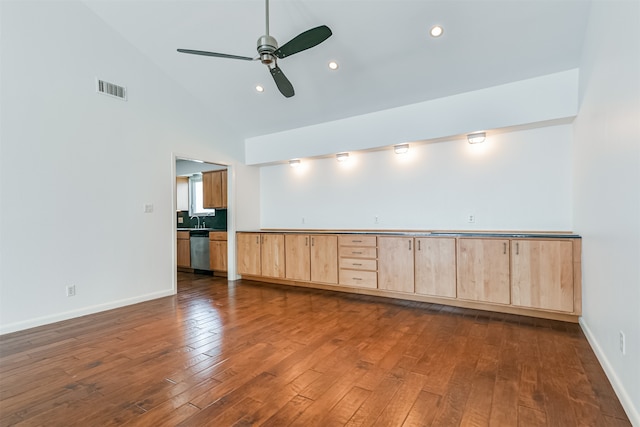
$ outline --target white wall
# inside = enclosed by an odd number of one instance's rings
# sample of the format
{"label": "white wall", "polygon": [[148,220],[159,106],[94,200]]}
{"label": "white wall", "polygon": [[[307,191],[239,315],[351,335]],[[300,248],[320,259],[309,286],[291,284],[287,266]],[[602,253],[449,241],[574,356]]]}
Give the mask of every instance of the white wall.
{"label": "white wall", "polygon": [[[574,124],[575,137],[574,152],[574,219],[575,231],[583,235],[583,315],[581,324],[599,359],[634,425],[640,427],[640,1],[596,1],[593,5],[583,55],[580,86],[581,106]],[[619,351],[619,331],[626,333],[626,356]]]}
{"label": "white wall", "polygon": [[[490,134],[483,144],[471,145],[461,138],[434,143],[412,144],[409,153],[401,156],[388,149],[381,151],[352,153],[348,164],[339,163],[333,158],[305,160],[297,170],[283,164],[261,167],[261,225],[265,228],[364,229],[509,230],[553,230],[567,231],[572,229],[571,124],[536,129]],[[476,216],[476,222],[471,224],[466,221],[469,214]]]}
{"label": "white wall", "polygon": [[[1,60],[0,201],[0,333],[8,332],[174,293],[175,218],[173,169],[175,155],[228,164],[247,188],[249,194],[256,194],[257,172],[243,165],[243,144],[204,113],[204,108],[80,2],[46,2],[0,2]],[[95,93],[95,76],[128,87],[127,103]],[[258,220],[258,210],[251,205],[242,216],[245,226],[254,226]],[[65,297],[65,285],[76,285],[77,296]],[[144,214],[143,204],[154,204],[154,213]],[[248,202],[241,198],[236,205]]]}

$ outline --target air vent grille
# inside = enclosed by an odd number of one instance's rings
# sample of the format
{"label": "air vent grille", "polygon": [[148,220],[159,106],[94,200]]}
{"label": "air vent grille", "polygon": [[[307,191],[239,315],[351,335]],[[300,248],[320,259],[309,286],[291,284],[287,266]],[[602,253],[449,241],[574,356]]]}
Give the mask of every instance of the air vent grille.
{"label": "air vent grille", "polygon": [[103,94],[114,97],[119,99],[126,100],[126,87],[117,85],[109,82],[103,81],[105,80],[96,79],[97,85],[97,92]]}

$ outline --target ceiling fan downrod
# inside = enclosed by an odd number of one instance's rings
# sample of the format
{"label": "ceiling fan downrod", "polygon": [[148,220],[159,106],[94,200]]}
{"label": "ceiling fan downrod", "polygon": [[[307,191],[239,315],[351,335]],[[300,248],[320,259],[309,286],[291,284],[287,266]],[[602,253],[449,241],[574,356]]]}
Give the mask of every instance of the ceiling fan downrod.
{"label": "ceiling fan downrod", "polygon": [[277,42],[275,38],[269,35],[269,0],[265,0],[266,34],[260,37],[257,42],[257,50],[259,54],[260,60],[262,64],[269,66],[276,63],[276,58],[273,54],[278,47]]}

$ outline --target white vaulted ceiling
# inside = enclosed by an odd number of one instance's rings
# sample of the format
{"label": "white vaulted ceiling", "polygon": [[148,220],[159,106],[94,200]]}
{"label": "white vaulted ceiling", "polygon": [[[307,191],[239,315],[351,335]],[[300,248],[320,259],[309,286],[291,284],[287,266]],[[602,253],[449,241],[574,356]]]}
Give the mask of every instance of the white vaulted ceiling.
{"label": "white vaulted ceiling", "polygon": [[[86,4],[100,17],[181,86],[200,100],[211,116],[211,125],[221,121],[234,129],[242,139],[378,111],[553,73],[578,67],[590,3],[585,0],[479,0],[467,1],[445,0],[420,1],[378,0],[271,0],[270,5],[270,33],[281,45],[305,30],[324,24],[332,28],[333,36],[316,47],[279,61],[280,66],[295,88],[296,95],[288,100],[279,93],[266,67],[259,63],[176,53],[177,48],[204,50],[252,57],[256,55],[256,40],[265,32],[264,2],[256,0],[150,1],[98,1],[86,0]],[[444,26],[444,35],[437,39],[429,37],[429,29],[436,24]],[[337,71],[328,70],[327,62],[337,60],[340,67]],[[256,83],[265,86],[265,92],[258,94],[255,90]]]}

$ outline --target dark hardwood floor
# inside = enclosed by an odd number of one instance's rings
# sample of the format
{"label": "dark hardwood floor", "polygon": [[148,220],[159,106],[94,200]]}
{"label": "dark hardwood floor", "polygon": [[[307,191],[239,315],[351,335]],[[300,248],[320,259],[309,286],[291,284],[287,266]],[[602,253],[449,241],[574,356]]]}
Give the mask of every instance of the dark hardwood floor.
{"label": "dark hardwood floor", "polygon": [[87,426],[127,425],[146,426],[287,426],[630,426],[629,421],[578,325],[573,324],[411,302],[279,286],[243,281],[227,283],[226,279],[180,273],[178,295],[7,335],[0,337],[0,425]]}

